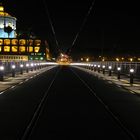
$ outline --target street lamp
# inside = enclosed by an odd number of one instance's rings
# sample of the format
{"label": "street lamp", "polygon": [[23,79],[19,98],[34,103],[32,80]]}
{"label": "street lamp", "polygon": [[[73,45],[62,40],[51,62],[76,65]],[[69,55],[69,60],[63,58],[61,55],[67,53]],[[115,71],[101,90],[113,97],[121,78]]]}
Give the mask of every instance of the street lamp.
{"label": "street lamp", "polygon": [[28,74],[29,70],[29,64],[27,62],[26,67],[26,71]]}
{"label": "street lamp", "polygon": [[4,79],[4,66],[0,66],[0,81],[3,81]]}
{"label": "street lamp", "polygon": [[30,64],[31,68],[31,71],[33,71],[34,64],[32,63]]}
{"label": "street lamp", "polygon": [[96,67],[97,65],[95,63],[94,67],[94,71],[96,71]]}
{"label": "street lamp", "polygon": [[24,65],[22,64],[20,64],[20,74],[23,74],[23,69]]}
{"label": "street lamp", "polygon": [[11,66],[12,70],[12,77],[15,77],[15,70],[16,66],[14,65]]}
{"label": "street lamp", "polygon": [[100,73],[100,65],[98,65],[98,73]]}
{"label": "street lamp", "polygon": [[105,73],[105,65],[102,66],[103,72],[104,75]]}
{"label": "street lamp", "polygon": [[131,68],[130,71],[130,84],[133,84],[134,74],[134,69]]}
{"label": "street lamp", "polygon": [[121,67],[117,67],[117,72],[118,70],[117,74],[118,72],[117,77],[119,79],[120,79],[120,75]]}
{"label": "street lamp", "polygon": [[111,76],[111,72],[112,66],[110,66],[108,67],[109,71],[109,76]]}

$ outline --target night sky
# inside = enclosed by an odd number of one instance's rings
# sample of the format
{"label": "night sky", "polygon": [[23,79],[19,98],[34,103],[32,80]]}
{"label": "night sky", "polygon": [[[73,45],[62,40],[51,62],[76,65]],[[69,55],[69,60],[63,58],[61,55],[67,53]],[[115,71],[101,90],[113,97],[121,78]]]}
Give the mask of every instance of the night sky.
{"label": "night sky", "polygon": [[[60,49],[65,52],[69,47],[71,51],[70,55],[74,56],[76,55],[80,56],[85,55],[117,55],[126,54],[135,55],[135,54],[139,55],[140,49],[140,23],[139,21],[140,17],[140,13],[138,1],[116,0],[96,0],[92,10],[85,24],[80,32],[78,37],[73,47],[71,47],[73,42],[76,35],[79,31],[85,17],[93,1],[94,0],[84,0],[80,1],[72,0],[46,0],[47,5],[48,9],[54,28],[56,34],[56,38],[59,44]],[[17,30],[29,30],[35,33],[39,37],[48,40],[50,48],[54,54],[58,52],[58,48],[55,42],[54,36],[51,29],[43,0],[36,1],[34,0],[26,0],[22,1],[18,0],[10,1],[12,0],[3,0],[3,5],[5,6],[5,10],[13,16],[17,17]]]}

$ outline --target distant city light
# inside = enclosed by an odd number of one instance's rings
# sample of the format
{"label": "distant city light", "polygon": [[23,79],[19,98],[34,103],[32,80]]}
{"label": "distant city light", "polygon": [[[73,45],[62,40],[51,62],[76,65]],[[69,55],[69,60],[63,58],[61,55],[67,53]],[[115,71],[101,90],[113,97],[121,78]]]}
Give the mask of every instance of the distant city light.
{"label": "distant city light", "polygon": [[133,60],[133,58],[130,58],[131,63]]}
{"label": "distant city light", "polygon": [[116,61],[119,61],[119,58],[116,58]]}

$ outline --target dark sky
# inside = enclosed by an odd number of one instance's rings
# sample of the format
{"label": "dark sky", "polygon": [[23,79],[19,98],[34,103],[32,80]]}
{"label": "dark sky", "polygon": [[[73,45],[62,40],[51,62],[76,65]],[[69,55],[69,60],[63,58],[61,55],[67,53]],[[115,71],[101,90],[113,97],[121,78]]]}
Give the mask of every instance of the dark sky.
{"label": "dark sky", "polygon": [[[138,1],[132,0],[134,1],[122,0],[95,0],[95,3],[85,25],[82,29],[74,45],[71,50],[71,55],[77,54],[94,55],[107,54],[109,55],[114,54],[114,55],[123,53],[134,54],[139,54],[140,49],[140,23],[139,21],[140,17]],[[60,48],[64,51],[71,46],[74,39],[81,26],[82,23],[88,11],[90,6],[91,6],[92,0],[80,0],[82,1],[76,0],[46,0],[49,12]],[[56,48],[54,37],[52,33],[48,18],[46,13],[44,4],[42,0],[26,0],[22,1],[18,0],[10,1],[3,0],[3,4],[5,7],[6,11],[17,18],[17,30],[27,30],[31,29],[35,34],[42,38],[47,39],[50,45],[54,50],[54,52],[57,51],[57,46]]]}

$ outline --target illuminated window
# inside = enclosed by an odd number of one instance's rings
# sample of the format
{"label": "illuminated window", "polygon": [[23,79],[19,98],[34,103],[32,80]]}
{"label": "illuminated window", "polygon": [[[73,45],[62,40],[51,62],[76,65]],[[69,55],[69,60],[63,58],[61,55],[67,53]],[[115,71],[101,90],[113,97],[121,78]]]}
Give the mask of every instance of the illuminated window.
{"label": "illuminated window", "polygon": [[0,53],[2,50],[2,46],[0,46]]}
{"label": "illuminated window", "polygon": [[18,40],[16,39],[12,39],[12,45],[18,45]]}
{"label": "illuminated window", "polygon": [[29,52],[33,52],[33,47],[31,46],[29,46]]}
{"label": "illuminated window", "polygon": [[10,52],[10,46],[4,46],[4,52]]}
{"label": "illuminated window", "polygon": [[12,46],[12,52],[18,52],[18,47],[16,46]]}
{"label": "illuminated window", "polygon": [[2,6],[0,6],[0,12],[4,12],[4,7]]}
{"label": "illuminated window", "polygon": [[34,52],[37,52],[35,53],[39,52],[40,48],[41,47],[34,47]]}
{"label": "illuminated window", "polygon": [[19,48],[19,52],[25,52],[25,46],[20,46]]}
{"label": "illuminated window", "polygon": [[28,45],[33,45],[33,40],[30,39],[28,42]]}
{"label": "illuminated window", "polygon": [[34,45],[39,46],[41,45],[41,40],[35,40],[34,43]]}
{"label": "illuminated window", "polygon": [[0,39],[0,45],[3,45],[3,41],[4,40]]}
{"label": "illuminated window", "polygon": [[4,39],[4,45],[10,45],[10,39]]}
{"label": "illuminated window", "polygon": [[26,44],[26,40],[24,39],[20,39],[19,41],[19,45],[25,45]]}

